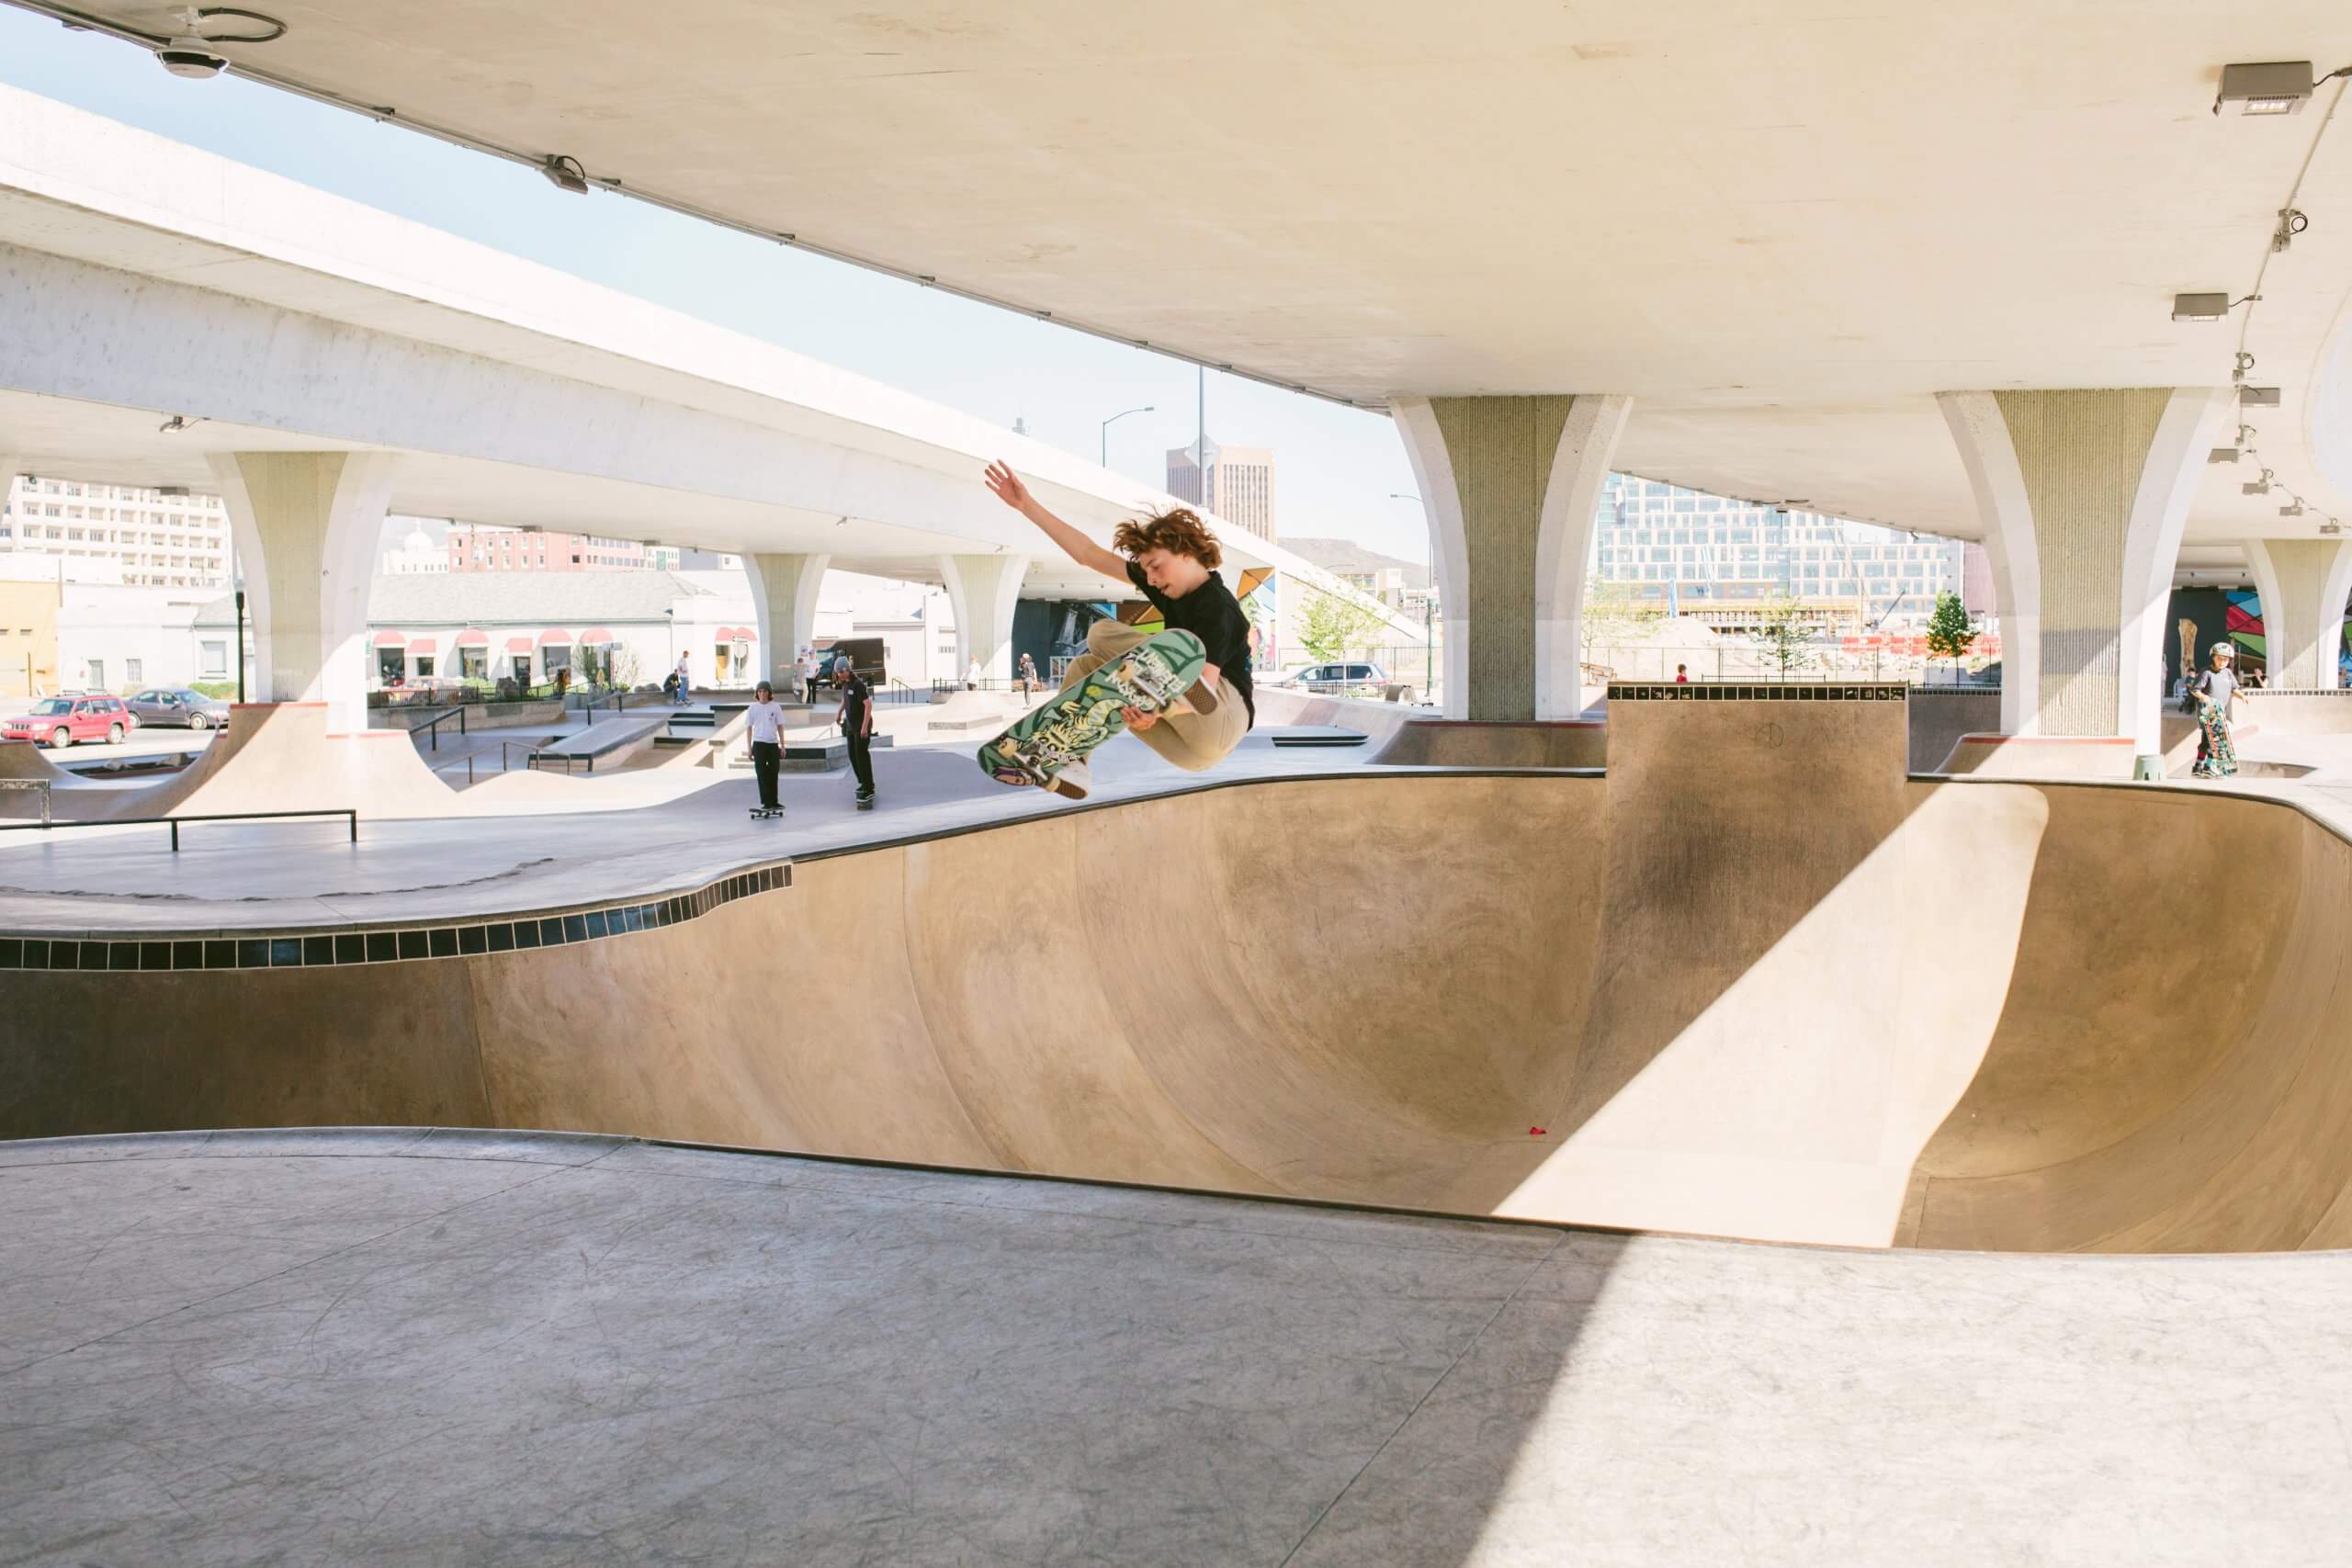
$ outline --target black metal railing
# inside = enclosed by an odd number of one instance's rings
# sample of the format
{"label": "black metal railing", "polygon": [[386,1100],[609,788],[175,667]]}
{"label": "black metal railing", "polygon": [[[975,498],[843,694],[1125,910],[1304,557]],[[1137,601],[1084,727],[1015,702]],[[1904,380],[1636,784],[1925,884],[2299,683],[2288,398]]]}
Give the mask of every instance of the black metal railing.
{"label": "black metal railing", "polygon": [[170,849],[178,853],[181,824],[203,821],[233,821],[340,818],[347,818],[350,842],[356,842],[357,814],[355,808],[341,807],[298,810],[187,814],[167,817],[150,817],[0,825],[0,831],[33,830],[50,831],[85,828],[144,825],[167,825],[170,829]]}
{"label": "black metal railing", "polygon": [[421,732],[428,734],[429,749],[437,752],[438,737],[442,726],[452,718],[457,719],[461,736],[467,733],[467,706],[461,704],[446,709],[425,722],[410,725],[408,732],[412,738]]}

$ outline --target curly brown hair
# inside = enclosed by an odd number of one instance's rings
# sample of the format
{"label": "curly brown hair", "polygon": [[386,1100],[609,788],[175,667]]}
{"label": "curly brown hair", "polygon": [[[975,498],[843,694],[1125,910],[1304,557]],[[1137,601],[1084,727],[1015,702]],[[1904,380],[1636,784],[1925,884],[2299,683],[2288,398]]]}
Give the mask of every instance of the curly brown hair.
{"label": "curly brown hair", "polygon": [[1114,534],[1113,547],[1134,559],[1156,548],[1197,559],[1205,570],[1215,570],[1222,562],[1221,547],[1197,513],[1182,506],[1141,519],[1121,523]]}

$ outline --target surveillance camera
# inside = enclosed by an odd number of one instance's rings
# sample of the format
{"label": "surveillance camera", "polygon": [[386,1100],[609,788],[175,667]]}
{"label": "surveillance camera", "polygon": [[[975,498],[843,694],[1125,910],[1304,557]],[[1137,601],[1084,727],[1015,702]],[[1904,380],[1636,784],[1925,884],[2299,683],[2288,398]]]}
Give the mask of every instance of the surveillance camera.
{"label": "surveillance camera", "polygon": [[175,38],[155,50],[155,57],[166,71],[176,76],[197,80],[210,79],[222,72],[230,62],[203,38],[191,34]]}

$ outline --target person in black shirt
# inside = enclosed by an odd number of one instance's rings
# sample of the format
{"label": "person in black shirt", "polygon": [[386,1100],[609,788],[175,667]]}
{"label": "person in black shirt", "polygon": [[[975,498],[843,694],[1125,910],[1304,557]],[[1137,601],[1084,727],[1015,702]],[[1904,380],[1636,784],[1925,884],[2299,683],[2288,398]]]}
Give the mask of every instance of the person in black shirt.
{"label": "person in black shirt", "polygon": [[842,698],[837,716],[848,746],[850,761],[857,782],[855,799],[860,807],[869,806],[876,795],[871,757],[871,739],[873,731],[873,705],[869,684],[856,674],[848,655],[838,656],[833,667],[834,682]]}
{"label": "person in black shirt", "polygon": [[[1255,722],[1248,616],[1216,570],[1223,558],[1216,539],[1196,513],[1183,507],[1120,525],[1114,536],[1114,550],[1102,547],[1042,505],[1006,463],[991,464],[985,479],[991,491],[1035,524],[1078,564],[1129,583],[1160,612],[1168,627],[1193,632],[1206,649],[1207,666],[1201,680],[1174,708],[1160,716],[1125,709],[1127,727],[1163,758],[1186,770],[1203,771],[1227,756]],[[1147,639],[1149,634],[1115,620],[1102,620],[1088,628],[1088,654],[1071,661],[1062,686],[1064,690]]]}

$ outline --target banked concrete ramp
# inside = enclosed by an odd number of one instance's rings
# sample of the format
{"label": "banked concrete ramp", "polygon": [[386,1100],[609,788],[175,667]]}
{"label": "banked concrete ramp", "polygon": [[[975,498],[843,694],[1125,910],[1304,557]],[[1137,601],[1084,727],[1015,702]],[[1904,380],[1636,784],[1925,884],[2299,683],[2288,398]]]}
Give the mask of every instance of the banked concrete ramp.
{"label": "banked concrete ramp", "polygon": [[1905,779],[1900,702],[1619,703],[1609,776],[1392,774],[1254,782],[800,863],[789,888],[733,901],[684,923],[581,945],[287,972],[11,975],[0,1136],[233,1125],[439,1123],[566,1129],[1773,1239],[2007,1249],[2223,1250],[2352,1247],[2352,847],[2287,806],[2157,787]]}
{"label": "banked concrete ramp", "polygon": [[[39,779],[49,784],[52,815],[62,821],[113,822],[217,813],[356,810],[363,819],[402,819],[608,810],[653,804],[704,787],[711,781],[686,775],[687,768],[712,771],[742,727],[742,715],[714,733],[711,743],[614,776],[575,778],[526,766],[501,771],[462,792],[435,775],[405,729],[330,732],[326,704],[236,704],[228,723],[182,772],[153,781],[106,782],[85,779],[58,768],[31,742],[0,742],[0,778]],[[41,804],[32,791],[0,791],[0,819],[38,818]],[[632,721],[650,732],[661,719]]]}

